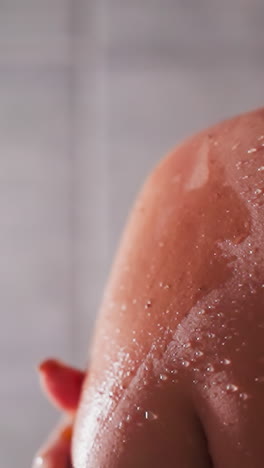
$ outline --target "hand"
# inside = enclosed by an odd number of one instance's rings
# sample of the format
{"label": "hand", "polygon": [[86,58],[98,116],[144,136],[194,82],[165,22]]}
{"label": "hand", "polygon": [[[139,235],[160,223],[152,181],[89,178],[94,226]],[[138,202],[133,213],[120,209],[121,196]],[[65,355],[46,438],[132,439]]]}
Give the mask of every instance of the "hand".
{"label": "hand", "polygon": [[65,365],[53,359],[49,359],[40,364],[39,369],[41,385],[45,393],[52,403],[52,404],[67,414],[63,420],[53,432],[44,446],[40,449],[33,462],[33,468],[41,467],[44,468],[71,468],[71,440],[74,417],[78,406],[85,373]]}

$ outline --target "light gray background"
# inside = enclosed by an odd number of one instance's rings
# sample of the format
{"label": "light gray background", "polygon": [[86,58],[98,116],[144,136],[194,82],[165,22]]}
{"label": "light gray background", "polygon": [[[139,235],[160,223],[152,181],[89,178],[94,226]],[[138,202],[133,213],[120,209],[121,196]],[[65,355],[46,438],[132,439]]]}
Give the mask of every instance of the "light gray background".
{"label": "light gray background", "polygon": [[0,457],[3,468],[28,467],[34,451],[57,417],[39,392],[34,366],[46,355],[54,355],[83,366],[87,357],[87,347],[103,287],[122,226],[131,203],[146,174],[163,154],[185,136],[219,119],[263,104],[264,82],[264,6],[262,0],[72,0],[0,0],[0,288],[1,310],[0,345],[1,380],[0,389]]}

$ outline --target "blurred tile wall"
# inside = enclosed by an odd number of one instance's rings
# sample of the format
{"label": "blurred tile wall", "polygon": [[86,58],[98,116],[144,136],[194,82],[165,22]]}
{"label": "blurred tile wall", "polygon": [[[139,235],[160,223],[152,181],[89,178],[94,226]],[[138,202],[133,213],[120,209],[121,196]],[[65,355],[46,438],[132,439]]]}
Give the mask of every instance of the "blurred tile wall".
{"label": "blurred tile wall", "polygon": [[1,383],[0,458],[2,467],[30,466],[32,454],[57,417],[39,393],[34,367],[43,356],[55,355],[82,366],[86,363],[88,343],[103,287],[126,215],[138,189],[148,172],[164,153],[189,134],[222,118],[263,104],[264,61],[263,57],[264,39],[263,27],[264,7],[262,0],[225,0],[221,2],[183,0],[0,0],[0,259],[0,290],[1,310],[0,347]]}

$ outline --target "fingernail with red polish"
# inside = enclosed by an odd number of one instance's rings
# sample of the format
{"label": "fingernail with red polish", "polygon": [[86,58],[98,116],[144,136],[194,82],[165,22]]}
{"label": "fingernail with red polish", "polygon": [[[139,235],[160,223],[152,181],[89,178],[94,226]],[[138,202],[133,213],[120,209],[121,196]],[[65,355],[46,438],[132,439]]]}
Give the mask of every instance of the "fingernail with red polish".
{"label": "fingernail with red polish", "polygon": [[41,363],[38,369],[41,377],[41,381],[44,389],[55,405],[64,411],[73,412],[77,410],[81,391],[85,376],[85,373],[79,370],[73,368],[53,359],[49,359]]}

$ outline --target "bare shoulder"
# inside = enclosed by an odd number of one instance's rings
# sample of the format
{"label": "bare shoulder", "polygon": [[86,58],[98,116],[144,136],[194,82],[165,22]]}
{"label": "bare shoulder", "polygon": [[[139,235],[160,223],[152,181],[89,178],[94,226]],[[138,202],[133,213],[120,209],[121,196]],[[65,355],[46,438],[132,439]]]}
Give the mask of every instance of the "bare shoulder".
{"label": "bare shoulder", "polygon": [[[141,466],[154,466],[152,446],[159,446],[166,429],[166,453],[172,458],[177,430],[181,466],[198,466],[199,453],[185,446],[188,437],[181,438],[181,429],[186,421],[186,434],[194,433],[193,440],[204,440],[199,442],[201,466],[210,466],[203,432],[207,437],[210,455],[216,466],[228,468],[262,467],[264,438],[261,426],[264,416],[263,396],[264,374],[264,177],[264,110],[258,110],[221,123],[187,140],[166,157],[149,176],[137,200],[127,223],[105,292],[96,328],[91,359],[91,366],[81,406],[77,432],[91,423],[95,434],[102,439],[102,428],[107,428],[108,437],[104,454],[92,452],[93,438],[86,429],[85,449],[93,462],[91,466],[99,465],[96,457],[112,456],[113,464],[108,466],[131,466],[126,463],[115,465],[113,438],[121,447],[126,429],[125,424],[118,434],[112,430],[124,415],[130,414],[132,434],[130,448],[122,457],[134,456],[140,446],[139,461],[145,454],[150,463]],[[139,407],[152,408],[152,417],[159,415],[156,431],[157,442],[147,449],[141,445],[150,436],[137,424]],[[195,428],[198,416],[202,424],[196,432]],[[187,465],[186,456],[190,453],[193,458]],[[76,453],[84,449],[76,443]]]}
{"label": "bare shoulder", "polygon": [[118,322],[125,324],[126,338],[136,328],[141,337],[144,333],[144,344],[149,347],[157,326],[162,320],[173,329],[194,310],[213,308],[229,300],[230,318],[235,308],[235,297],[244,303],[247,295],[251,302],[256,295],[251,293],[257,289],[262,295],[263,269],[264,213],[264,110],[259,110],[226,121],[187,140],[162,161],[149,177],[135,204],[126,227],[108,284],[102,308],[103,323],[111,328]]}

